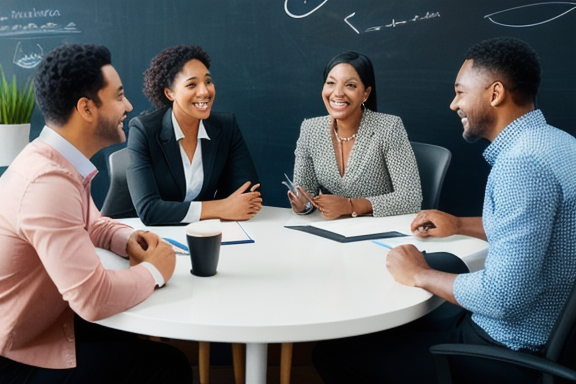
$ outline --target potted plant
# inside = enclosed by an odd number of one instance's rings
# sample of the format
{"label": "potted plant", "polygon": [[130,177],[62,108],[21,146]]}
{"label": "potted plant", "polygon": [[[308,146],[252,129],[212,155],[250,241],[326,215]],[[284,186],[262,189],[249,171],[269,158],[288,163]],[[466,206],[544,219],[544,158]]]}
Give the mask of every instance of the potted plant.
{"label": "potted plant", "polygon": [[23,87],[19,87],[17,81],[15,74],[10,81],[8,81],[1,66],[0,67],[0,166],[8,166],[16,156],[24,147],[29,142],[30,126],[30,122],[35,103],[33,88],[33,78],[30,76],[24,83]]}

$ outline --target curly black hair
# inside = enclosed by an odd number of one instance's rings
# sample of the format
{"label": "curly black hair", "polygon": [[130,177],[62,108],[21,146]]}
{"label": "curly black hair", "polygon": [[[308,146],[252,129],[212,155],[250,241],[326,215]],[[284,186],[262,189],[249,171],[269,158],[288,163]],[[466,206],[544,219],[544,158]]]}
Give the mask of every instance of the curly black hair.
{"label": "curly black hair", "polygon": [[143,92],[154,107],[159,108],[173,103],[166,97],[164,92],[165,88],[171,88],[175,78],[187,62],[196,59],[203,63],[208,70],[210,67],[210,58],[206,52],[199,46],[195,45],[180,45],[171,47],[165,49],[152,59],[149,67],[144,73],[144,85]]}
{"label": "curly black hair", "polygon": [[93,101],[98,107],[101,103],[97,93],[106,85],[101,68],[106,65],[111,64],[111,55],[109,50],[102,45],[86,44],[64,44],[50,51],[41,62],[35,75],[35,95],[36,101],[47,123],[62,126],[68,121],[79,99],[85,96]]}
{"label": "curly black hair", "polygon": [[364,103],[367,108],[373,111],[377,111],[377,102],[376,85],[374,71],[372,63],[368,57],[360,53],[353,51],[346,51],[348,52],[343,52],[333,57],[326,66],[323,73],[323,79],[325,83],[330,72],[336,65],[344,63],[349,64],[356,70],[365,88],[371,87],[371,91],[369,96],[365,103]]}
{"label": "curly black hair", "polygon": [[540,61],[538,55],[532,47],[525,42],[516,38],[506,37],[497,38],[486,40],[476,44],[469,49],[466,55],[466,60],[473,60],[473,67],[483,69],[503,82],[504,86],[512,93],[514,101],[520,105],[535,102],[536,96],[538,92],[541,80],[541,70]]}

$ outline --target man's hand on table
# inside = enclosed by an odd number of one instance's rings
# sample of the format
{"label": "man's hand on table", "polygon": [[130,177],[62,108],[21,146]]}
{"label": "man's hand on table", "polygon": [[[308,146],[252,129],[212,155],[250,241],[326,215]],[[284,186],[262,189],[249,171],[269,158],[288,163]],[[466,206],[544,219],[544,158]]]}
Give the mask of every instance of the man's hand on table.
{"label": "man's hand on table", "polygon": [[454,304],[459,305],[454,296],[453,289],[453,285],[457,275],[439,271],[431,268],[426,261],[423,254],[413,245],[408,244],[395,247],[388,252],[386,263],[389,272],[396,281],[404,285],[422,288]]}
{"label": "man's hand on table", "polygon": [[142,262],[148,262],[155,266],[162,275],[166,283],[169,280],[174,272],[176,260],[176,255],[170,244],[164,241],[156,234],[151,232],[138,230],[131,235],[128,241],[127,250],[131,267]]}
{"label": "man's hand on table", "polygon": [[446,213],[436,210],[425,210],[417,214],[417,215],[411,224],[411,230],[414,235],[421,238],[434,237],[446,237],[457,233],[459,226],[459,219],[456,217]]}

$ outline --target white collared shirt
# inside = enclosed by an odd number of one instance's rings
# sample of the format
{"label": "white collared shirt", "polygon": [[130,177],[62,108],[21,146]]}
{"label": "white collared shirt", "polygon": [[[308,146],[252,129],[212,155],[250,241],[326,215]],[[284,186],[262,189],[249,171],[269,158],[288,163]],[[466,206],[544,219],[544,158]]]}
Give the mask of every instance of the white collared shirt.
{"label": "white collared shirt", "polygon": [[[50,127],[46,126],[45,125],[39,136],[40,139],[52,147],[71,163],[85,180],[86,183],[90,182],[97,173],[97,169],[89,159],[84,156],[78,149]],[[161,288],[165,283],[164,278],[157,268],[152,264],[148,262],[142,262],[141,264],[151,273],[157,285]]]}
{"label": "white collared shirt", "polygon": [[52,147],[57,151],[72,164],[84,179],[91,175],[94,176],[97,169],[78,149],[50,127],[46,126],[45,125],[39,136],[40,139]]}
{"label": "white collared shirt", "polygon": [[[197,139],[197,144],[195,152],[191,162],[182,146],[179,145],[181,157],[185,175],[186,183],[186,195],[184,201],[190,203],[188,212],[181,222],[186,223],[199,221],[201,216],[202,202],[192,200],[198,196],[203,186],[204,178],[201,139],[205,139],[210,140],[205,128],[202,119],[199,125]],[[176,141],[182,140],[185,136],[172,111],[172,120]]]}

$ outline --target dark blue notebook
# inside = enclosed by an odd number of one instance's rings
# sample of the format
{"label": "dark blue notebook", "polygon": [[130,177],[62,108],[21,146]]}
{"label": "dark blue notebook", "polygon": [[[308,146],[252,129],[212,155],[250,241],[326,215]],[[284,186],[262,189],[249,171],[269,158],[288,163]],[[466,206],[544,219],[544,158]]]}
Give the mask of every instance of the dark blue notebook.
{"label": "dark blue notebook", "polygon": [[435,252],[429,253],[425,252],[424,255],[425,259],[430,267],[436,270],[444,272],[456,274],[469,273],[470,271],[466,264],[457,256],[451,253],[447,252]]}
{"label": "dark blue notebook", "polygon": [[[447,252],[430,252],[432,253],[423,252],[426,261],[431,268],[444,272],[458,274],[465,273],[469,273],[470,271],[466,264],[457,256],[451,253]],[[393,247],[381,241],[374,241],[375,244],[382,246],[389,249]]]}

